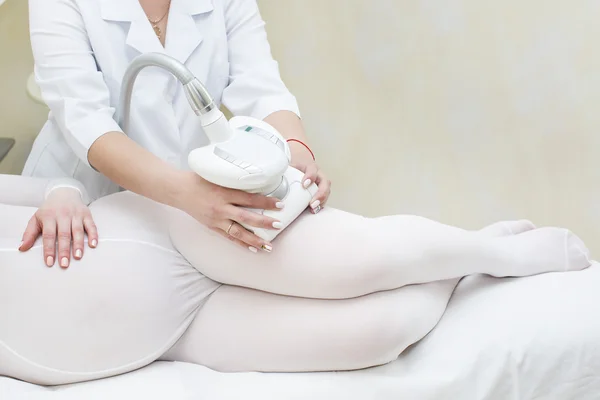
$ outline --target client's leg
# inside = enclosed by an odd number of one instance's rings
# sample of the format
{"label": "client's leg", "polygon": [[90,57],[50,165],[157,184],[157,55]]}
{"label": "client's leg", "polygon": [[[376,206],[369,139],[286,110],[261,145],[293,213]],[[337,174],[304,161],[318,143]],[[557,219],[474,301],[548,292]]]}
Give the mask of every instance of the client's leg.
{"label": "client's leg", "polygon": [[306,299],[283,296],[242,288],[224,285],[214,292],[200,310],[191,326],[182,338],[162,359],[197,363],[219,371],[243,371],[288,372],[344,370],[360,369],[387,363],[395,359],[410,345],[418,341],[434,328],[443,314],[458,280],[452,280],[412,286],[351,299],[337,300]]}
{"label": "client's leg", "polygon": [[179,211],[172,214],[171,237],[176,248],[202,273],[218,282],[292,296],[316,298],[347,298],[408,285],[462,277],[470,274],[483,273],[498,276],[523,276],[555,271],[578,270],[590,265],[584,244],[567,230],[555,228],[533,229],[516,235],[497,237],[490,237],[484,233],[467,231],[416,216],[391,216],[371,219],[329,208],[316,215],[303,214],[275,240],[273,253],[253,254],[231,243]]}
{"label": "client's leg", "polygon": [[41,256],[41,242],[24,254],[17,250],[23,229],[35,208],[0,205],[0,314],[0,374],[34,383],[50,385],[77,382],[120,374],[146,365],[155,360],[174,344],[184,332],[202,303],[219,285],[203,277],[167,243],[163,243],[146,230],[150,219],[159,218],[158,214],[140,199],[132,210],[127,207],[127,196],[116,195],[109,206],[99,202],[95,207],[95,219],[102,233],[98,248],[87,252],[82,261],[75,261],[68,270],[46,267]]}
{"label": "client's leg", "polygon": [[[420,340],[435,327],[443,314],[458,279],[405,287],[345,300],[318,300],[284,296],[225,285],[218,289],[201,309],[188,331],[162,359],[198,363],[220,371],[251,371],[276,372],[348,370],[364,368],[393,361],[404,349]],[[528,221],[508,221],[491,225],[479,231],[481,235],[494,237],[524,232],[535,227]]]}
{"label": "client's leg", "polygon": [[519,220],[517,221],[500,221],[485,227],[477,232],[484,234],[489,237],[496,237],[514,235],[532,230],[536,228],[534,224],[530,221],[526,220]]}

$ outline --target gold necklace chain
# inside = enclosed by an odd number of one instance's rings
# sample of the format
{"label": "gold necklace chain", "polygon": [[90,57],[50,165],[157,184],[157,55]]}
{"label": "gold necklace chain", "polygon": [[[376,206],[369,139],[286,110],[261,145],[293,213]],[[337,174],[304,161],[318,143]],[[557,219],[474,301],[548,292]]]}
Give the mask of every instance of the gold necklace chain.
{"label": "gold necklace chain", "polygon": [[147,16],[148,20],[151,24],[153,29],[159,40],[162,38],[162,31],[160,27],[158,25],[168,14],[170,9],[171,1],[172,0],[169,0],[167,7],[167,9],[164,15],[158,19],[154,20],[151,18]]}

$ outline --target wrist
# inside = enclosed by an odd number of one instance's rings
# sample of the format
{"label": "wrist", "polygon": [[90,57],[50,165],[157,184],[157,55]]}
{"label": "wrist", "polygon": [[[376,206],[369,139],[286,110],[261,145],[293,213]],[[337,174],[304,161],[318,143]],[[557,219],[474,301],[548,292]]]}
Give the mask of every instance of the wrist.
{"label": "wrist", "polygon": [[63,193],[69,193],[78,196],[85,205],[89,205],[90,201],[89,197],[85,188],[80,182],[75,180],[71,178],[64,178],[62,179],[55,179],[49,182],[46,188],[44,197],[46,200],[54,193],[60,192]]}
{"label": "wrist", "polygon": [[290,148],[291,156],[291,164],[295,164],[299,163],[304,164],[311,164],[315,162],[312,156],[303,146],[299,145],[292,148]]}
{"label": "wrist", "polygon": [[178,170],[168,179],[168,186],[169,184],[167,205],[171,206],[183,211],[187,212],[189,199],[193,197],[193,190],[197,187],[199,178],[201,179],[197,174],[192,171]]}
{"label": "wrist", "polygon": [[294,139],[288,139],[288,143],[290,150],[293,163],[297,160],[315,162],[315,158],[314,154],[312,150],[305,142]]}

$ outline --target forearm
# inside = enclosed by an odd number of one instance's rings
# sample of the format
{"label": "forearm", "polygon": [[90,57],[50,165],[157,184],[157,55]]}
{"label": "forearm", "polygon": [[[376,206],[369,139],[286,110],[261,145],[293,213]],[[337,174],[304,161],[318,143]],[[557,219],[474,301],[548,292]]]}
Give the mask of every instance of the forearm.
{"label": "forearm", "polygon": [[74,190],[78,192],[83,202],[87,205],[89,202],[89,197],[85,188],[79,181],[69,177],[53,179],[15,175],[4,175],[0,174],[0,204],[31,207],[41,207],[51,192],[57,189],[66,188]]}
{"label": "forearm", "polygon": [[88,154],[88,160],[95,169],[123,188],[163,204],[178,208],[178,202],[182,188],[181,180],[183,173],[168,163],[151,153],[120,132],[109,132],[98,139],[91,147]]}
{"label": "forearm", "polygon": [[0,204],[31,207],[38,207],[42,205],[45,199],[45,193],[48,183],[52,180],[43,178],[21,176],[17,175],[0,175]]}

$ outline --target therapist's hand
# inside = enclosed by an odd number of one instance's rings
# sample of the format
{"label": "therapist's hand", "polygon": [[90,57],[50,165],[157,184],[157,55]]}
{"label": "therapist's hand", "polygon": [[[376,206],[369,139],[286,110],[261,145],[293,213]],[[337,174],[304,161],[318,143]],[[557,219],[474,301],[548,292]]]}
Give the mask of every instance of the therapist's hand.
{"label": "therapist's hand", "polygon": [[312,183],[316,184],[318,188],[317,192],[311,200],[310,205],[311,213],[316,214],[324,207],[328,200],[331,193],[331,181],[329,180],[313,158],[312,154],[302,145],[296,142],[289,142],[290,149],[292,157],[291,166],[304,173],[303,182],[304,186],[307,187]]}
{"label": "therapist's hand", "polygon": [[[18,250],[25,252],[32,248],[37,238],[41,235],[43,239],[43,250],[44,262],[50,268],[57,262],[63,268],[68,268],[71,260],[71,253],[76,260],[83,258],[85,233],[87,233],[89,246],[93,248],[97,246],[98,240],[98,233],[90,211],[81,199],[80,193],[76,190],[69,188],[59,188],[52,191],[42,206],[36,212],[30,220],[23,236],[23,241]],[[56,253],[56,247],[58,247],[58,257]]]}
{"label": "therapist's hand", "polygon": [[177,207],[211,229],[237,244],[246,248],[253,252],[260,250],[271,252],[273,248],[270,242],[265,241],[243,227],[241,223],[253,227],[271,229],[281,229],[279,221],[242,208],[242,207],[271,210],[278,210],[282,206],[278,199],[226,188],[210,183],[194,173],[185,171],[181,173],[180,178],[181,191],[178,195]]}

